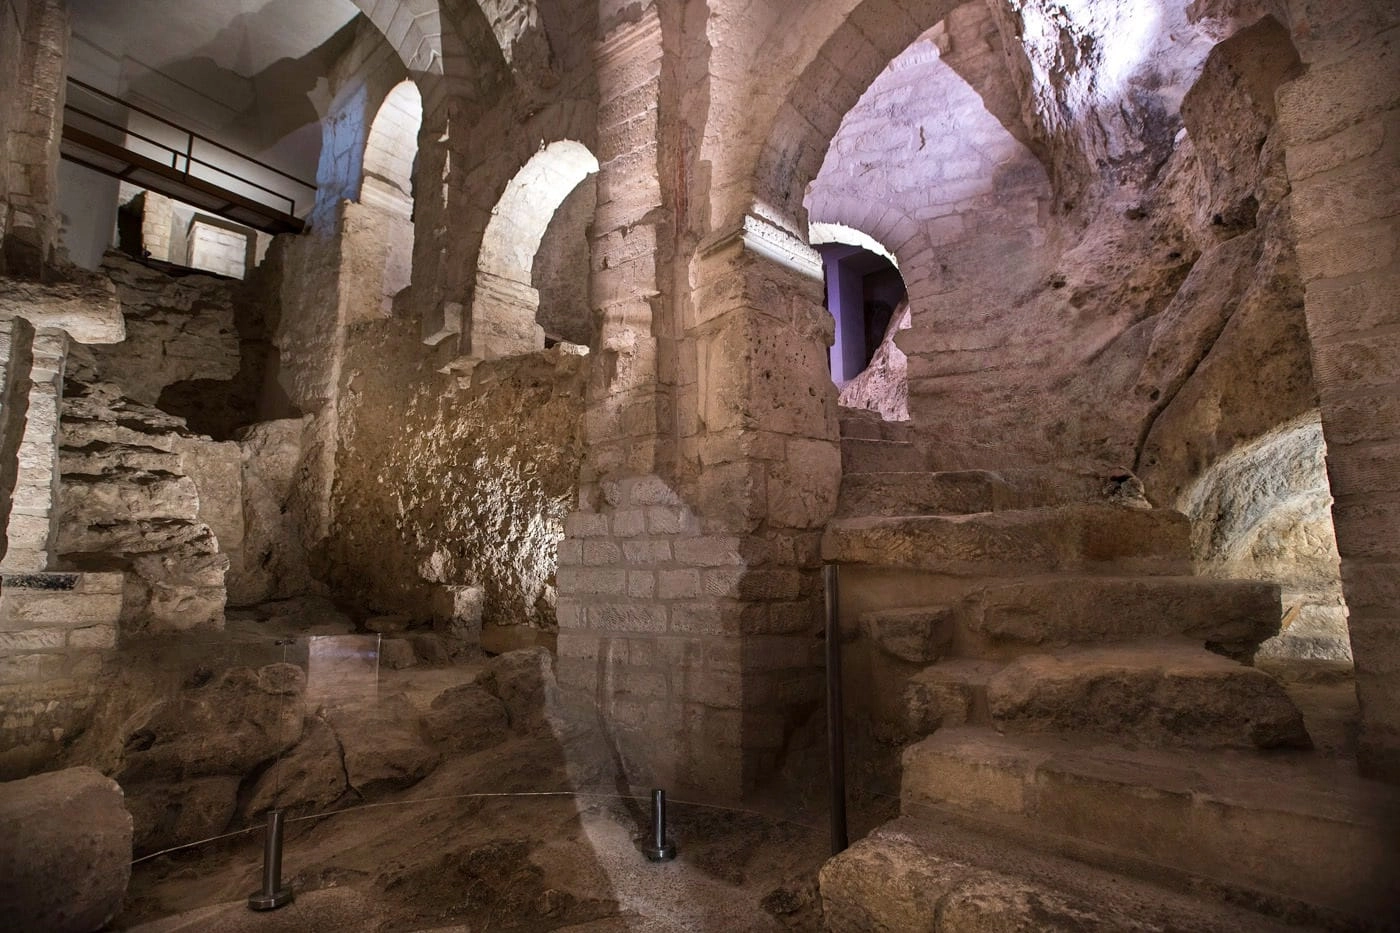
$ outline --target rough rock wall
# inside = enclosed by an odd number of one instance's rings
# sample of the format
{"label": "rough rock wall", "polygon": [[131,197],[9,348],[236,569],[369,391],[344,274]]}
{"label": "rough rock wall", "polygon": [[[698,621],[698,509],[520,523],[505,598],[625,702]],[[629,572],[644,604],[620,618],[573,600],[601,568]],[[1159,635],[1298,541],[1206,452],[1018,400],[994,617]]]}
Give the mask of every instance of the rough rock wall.
{"label": "rough rock wall", "polygon": [[[1273,91],[1298,62],[1286,32],[1272,18],[1244,31],[1212,52],[1175,115],[1170,88],[1159,82],[1134,101],[1142,119],[1106,127],[1090,147],[1069,124],[1048,134],[1042,122],[1010,127],[1006,88],[987,75],[1005,34],[983,5],[969,5],[920,38],[883,72],[844,120],[807,199],[811,220],[846,222],[879,239],[883,232],[841,216],[876,200],[917,221],[929,250],[899,257],[913,307],[912,327],[896,339],[909,358],[910,413],[937,468],[996,467],[1010,457],[1033,463],[1087,460],[1140,471],[1153,500],[1170,504],[1210,461],[1315,407],[1279,134],[1274,130]],[[1101,50],[1078,78],[1036,77],[1098,115],[1114,51]],[[1062,24],[1068,35],[1115,35],[1130,23]],[[1190,76],[1180,50],[1171,51],[1158,78]],[[1036,146],[1056,174],[1053,192],[1022,138]],[[1104,179],[1070,154],[1092,151],[1104,159]],[[875,222],[896,237],[904,228],[887,214]],[[966,74],[988,90],[982,98],[963,81]],[[1071,188],[1081,203],[1071,211],[1062,203]]]}
{"label": "rough rock wall", "polygon": [[1284,612],[1281,633],[1261,646],[1261,656],[1351,660],[1340,574],[1340,563],[1331,514],[1332,498],[1327,480],[1322,426],[1316,411],[1219,458],[1181,497],[1175,505],[1192,519],[1192,542],[1199,572],[1220,578],[1269,580],[1282,586]]}
{"label": "rough rock wall", "polygon": [[191,431],[229,441],[239,429],[256,420],[263,388],[268,350],[265,321],[269,297],[266,277],[256,272],[244,283],[199,274],[176,276],[134,261],[117,252],[108,252],[101,270],[115,282],[127,330],[127,339],[119,344],[73,347],[67,372],[80,381],[105,381],[119,384],[127,397],[185,419]]}
{"label": "rough rock wall", "polygon": [[587,357],[561,347],[477,366],[468,386],[433,371],[412,321],[396,319],[355,326],[349,338],[340,403],[341,445],[336,464],[333,531],[328,544],[331,586],[367,608],[428,616],[434,591],[444,585],[478,585],[485,588],[487,624],[553,626],[554,575],[563,518],[576,500],[582,447],[582,420]]}
{"label": "rough rock wall", "polygon": [[126,572],[121,621],[124,635],[221,628],[224,620],[225,578],[230,562],[207,523],[201,520],[199,491],[183,465],[179,448],[192,437],[181,420],[121,396],[118,386],[99,383],[87,386],[70,380],[65,387],[60,455],[60,517],[56,541],[60,569]]}
{"label": "rough rock wall", "polygon": [[120,385],[128,397],[144,405],[157,406],[163,391],[173,383],[196,379],[229,380],[239,371],[239,347],[234,308],[235,282],[199,275],[176,278],[112,252],[105,257],[102,271],[116,283],[128,334],[121,344],[98,346],[75,346],[70,354],[69,373],[79,380],[102,378]]}

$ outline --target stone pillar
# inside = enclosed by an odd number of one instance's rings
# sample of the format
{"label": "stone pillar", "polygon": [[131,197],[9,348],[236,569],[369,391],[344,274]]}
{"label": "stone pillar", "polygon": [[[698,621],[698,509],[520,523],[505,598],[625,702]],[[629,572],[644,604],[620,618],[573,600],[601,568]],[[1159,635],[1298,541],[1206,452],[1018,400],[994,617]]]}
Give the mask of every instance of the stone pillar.
{"label": "stone pillar", "polygon": [[3,421],[8,429],[22,424],[15,450],[16,461],[14,485],[6,530],[6,549],[0,561],[0,571],[11,573],[36,573],[48,568],[54,532],[54,501],[57,495],[58,475],[57,457],[63,373],[69,339],[64,331],[46,328],[26,333],[27,327],[12,326],[11,339],[29,337],[28,353],[16,345],[11,348],[12,365],[28,365],[27,379],[11,379],[15,392],[4,399]]}
{"label": "stone pillar", "polygon": [[711,689],[727,709],[734,705],[737,658],[726,660],[691,636],[707,602],[697,552],[705,552],[704,565],[716,568],[739,558],[732,541],[701,535],[701,522],[672,482],[655,475],[659,400],[654,308],[661,295],[658,249],[663,199],[659,174],[662,31],[656,8],[650,7],[634,19],[623,18],[605,33],[596,51],[600,101],[598,140],[598,197],[592,253],[593,306],[601,321],[598,350],[593,354],[586,425],[588,451],[581,479],[580,509],[566,520],[558,577],[559,678],[563,700],[580,714],[601,716],[629,775],[639,783],[653,781],[672,787],[737,790],[738,769],[714,760],[712,731],[700,702],[700,690]]}
{"label": "stone pillar", "polygon": [[733,537],[740,561],[704,578],[706,593],[722,596],[711,608],[714,630],[741,659],[737,731],[732,737],[744,791],[773,775],[791,737],[820,710],[823,693],[821,667],[823,613],[820,573],[820,537],[835,509],[841,474],[836,390],[828,370],[834,323],[822,303],[822,270],[819,256],[802,241],[763,217],[748,215],[738,230],[710,242],[697,261],[695,296],[683,325],[685,334],[679,399],[682,460],[698,471],[698,503],[708,529],[723,528]]}
{"label": "stone pillar", "polygon": [[683,483],[652,475],[604,480],[569,520],[560,555],[559,678],[567,700],[596,706],[630,775],[714,797],[736,799],[775,772],[789,739],[821,706],[819,541],[822,528],[834,510],[840,475],[835,389],[827,373],[832,321],[821,305],[821,266],[815,253],[774,226],[750,216],[742,229],[716,241],[699,261],[698,286],[679,361],[676,390]]}
{"label": "stone pillar", "polygon": [[663,238],[660,216],[663,206],[659,169],[659,108],[663,52],[660,20],[653,6],[634,21],[618,25],[602,39],[596,53],[600,103],[598,137],[598,199],[593,242],[593,306],[601,316],[599,347],[589,390],[588,434],[590,467],[595,476],[653,474],[658,424],[657,344],[652,306],[660,297],[659,244]]}
{"label": "stone pillar", "polygon": [[1298,257],[1306,288],[1305,306],[1312,347],[1314,373],[1321,400],[1334,514],[1362,716],[1360,759],[1364,771],[1400,783],[1400,300],[1400,100],[1400,26],[1383,5],[1354,1],[1312,8],[1319,18],[1308,19],[1300,2],[1292,26],[1308,71],[1278,92],[1279,121],[1285,133]]}
{"label": "stone pillar", "polygon": [[52,261],[59,234],[56,218],[58,156],[61,134],[69,28],[66,4],[59,0],[13,0],[0,19],[0,85],[6,89],[0,104],[0,133],[8,150],[0,160],[0,271],[37,278]]}

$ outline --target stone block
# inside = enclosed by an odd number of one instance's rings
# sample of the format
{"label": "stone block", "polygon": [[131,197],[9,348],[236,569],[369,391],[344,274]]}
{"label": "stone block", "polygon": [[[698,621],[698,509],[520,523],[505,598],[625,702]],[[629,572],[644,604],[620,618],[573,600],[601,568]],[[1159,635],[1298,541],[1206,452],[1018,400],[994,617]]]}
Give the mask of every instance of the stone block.
{"label": "stone block", "polygon": [[639,508],[621,509],[614,513],[612,519],[612,533],[619,537],[635,537],[645,534],[647,530],[646,521],[646,510]]}
{"label": "stone block", "polygon": [[122,790],[115,782],[91,768],[73,768],[0,785],[0,836],[6,843],[0,847],[0,907],[8,925],[17,930],[42,930],[54,933],[84,933],[103,928],[121,906],[130,877],[133,833],[132,818],[124,805]]}
{"label": "stone block", "polygon": [[583,565],[588,566],[597,566],[617,564],[622,560],[622,550],[617,543],[607,540],[585,540],[583,544]]}
{"label": "stone block", "polygon": [[651,565],[669,562],[672,558],[671,542],[664,540],[648,540],[646,541],[628,541],[623,543],[623,551],[629,564]]}
{"label": "stone block", "polygon": [[992,721],[1007,731],[1055,732],[1118,736],[1143,745],[1236,748],[1311,747],[1301,714],[1277,680],[1262,671],[1241,665],[1206,650],[1187,646],[1153,644],[1145,647],[1096,648],[1019,658],[989,679],[986,692]]}
{"label": "stone block", "polygon": [[[901,808],[906,815],[952,808],[965,819],[994,821],[1004,833],[1091,845],[1106,858],[1136,859],[1182,872],[1366,918],[1389,917],[1396,864],[1392,829],[1400,804],[1392,790],[1333,769],[1299,769],[1285,760],[1200,750],[1186,759],[1159,750],[1094,747],[1072,739],[999,735],[987,729],[944,729],[905,750]],[[1317,860],[1318,851],[1333,853],[1330,859]],[[1337,798],[1354,802],[1337,808]]]}
{"label": "stone block", "polygon": [[584,568],[561,568],[557,574],[559,589],[561,594],[578,596],[597,595],[622,595],[626,593],[626,571],[618,569]]}
{"label": "stone block", "polygon": [[863,613],[859,621],[862,634],[869,639],[883,652],[912,663],[928,664],[940,659],[950,648],[954,634],[955,612],[949,607],[922,608],[878,611]]}
{"label": "stone block", "polygon": [[573,512],[565,520],[565,535],[569,538],[607,537],[611,534],[607,516],[601,513],[581,512]]}
{"label": "stone block", "polygon": [[656,588],[656,599],[687,599],[701,595],[701,578],[699,570],[664,570],[657,573]]}
{"label": "stone block", "polygon": [[969,630],[994,641],[1033,645],[1061,643],[1117,641],[1182,634],[1207,642],[1256,646],[1277,632],[1281,613],[1279,590],[1275,584],[1247,581],[1227,581],[1198,577],[1110,577],[1058,576],[988,587],[969,597],[962,619]]}
{"label": "stone block", "polygon": [[674,542],[674,557],[677,562],[684,565],[696,567],[716,567],[728,565],[742,565],[747,563],[739,551],[739,542],[738,538],[719,536],[701,536],[696,538],[679,539]]}
{"label": "stone block", "polygon": [[52,591],[0,588],[0,630],[39,628],[67,629],[117,623],[122,606],[122,594],[87,594],[75,591]]}
{"label": "stone block", "polygon": [[591,629],[624,632],[663,632],[667,630],[668,612],[665,606],[655,604],[633,603],[620,603],[618,604],[602,604],[589,606],[587,610],[588,625]]}
{"label": "stone block", "polygon": [[433,597],[434,628],[455,647],[474,645],[480,642],[485,595],[482,587],[466,586],[443,586],[434,590]]}
{"label": "stone block", "polygon": [[634,599],[650,599],[655,596],[657,577],[655,573],[648,571],[640,571],[628,570],[628,596]]}

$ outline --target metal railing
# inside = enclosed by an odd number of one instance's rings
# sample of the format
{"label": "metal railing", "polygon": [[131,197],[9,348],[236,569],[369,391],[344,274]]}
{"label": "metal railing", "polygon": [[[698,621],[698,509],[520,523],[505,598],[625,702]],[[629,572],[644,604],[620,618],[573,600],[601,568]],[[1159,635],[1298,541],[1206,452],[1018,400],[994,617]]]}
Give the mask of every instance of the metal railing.
{"label": "metal railing", "polygon": [[[110,165],[85,162],[90,168],[123,178],[138,171],[159,175],[215,199],[227,200],[229,206],[294,221],[298,195],[315,192],[315,185],[204,136],[74,78],[69,78],[64,118],[64,140],[114,161],[126,163],[125,171],[114,171]],[[256,182],[249,174],[262,178]]]}

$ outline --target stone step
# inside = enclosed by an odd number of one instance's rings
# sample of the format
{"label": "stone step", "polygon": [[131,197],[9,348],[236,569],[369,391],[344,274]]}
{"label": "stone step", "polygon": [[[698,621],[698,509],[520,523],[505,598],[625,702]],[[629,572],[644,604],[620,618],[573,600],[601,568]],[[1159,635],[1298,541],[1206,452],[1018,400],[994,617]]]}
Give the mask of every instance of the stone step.
{"label": "stone step", "polygon": [[926,469],[923,453],[911,443],[878,439],[864,439],[842,438],[841,445],[843,474],[882,472],[920,472]]}
{"label": "stone step", "polygon": [[946,726],[991,725],[1006,732],[1091,734],[1128,739],[1143,746],[1162,747],[1243,748],[1308,747],[1309,739],[1302,716],[1283,685],[1268,673],[1236,663],[1189,643],[1146,642],[1128,646],[1084,649],[1024,656],[1009,663],[963,659],[942,660],[906,680],[899,709],[900,725],[908,737],[919,738]]}
{"label": "stone step", "polygon": [[988,587],[967,600],[959,615],[967,631],[987,641],[992,649],[1000,645],[1034,646],[1186,635],[1224,648],[1232,656],[1245,657],[1279,629],[1281,614],[1279,586],[1255,581],[1229,581],[1198,577],[1104,577],[1059,575]]}
{"label": "stone step", "polygon": [[926,608],[882,610],[863,613],[859,621],[861,633],[885,653],[912,663],[929,664],[945,656],[952,644],[955,632],[955,613],[951,607],[930,607]]}
{"label": "stone step", "polygon": [[913,438],[912,422],[908,421],[887,421],[877,412],[861,409],[842,407],[838,411],[838,420],[841,438],[884,440],[910,442]]}
{"label": "stone step", "polygon": [[1013,508],[1016,502],[1014,491],[998,474],[987,471],[957,471],[940,473],[918,472],[888,472],[848,473],[843,476],[838,505],[837,517],[957,514],[968,514]]}
{"label": "stone step", "polygon": [[823,538],[823,559],[835,562],[999,576],[1020,576],[1033,571],[1091,571],[1101,573],[1187,574],[1190,570],[1189,522],[1182,514],[1166,510],[1142,510],[1095,504],[1081,504],[1054,508],[957,515],[842,518],[829,523]]}
{"label": "stone step", "polygon": [[987,724],[990,720],[987,686],[992,677],[1001,670],[1002,665],[996,662],[961,659],[954,659],[933,665],[906,680],[902,698],[903,726],[908,736],[914,738],[926,736],[941,728],[975,724]]}
{"label": "stone step", "polygon": [[1396,827],[1400,825],[1400,790],[1355,776],[1354,765],[1302,753],[1179,752],[1100,745],[1085,740],[1033,735],[1002,736],[985,727],[944,728],[904,752],[901,804],[903,817],[920,820],[952,818],[985,831],[1008,834],[1025,846],[1064,855],[1151,881],[1177,883],[1201,892],[1230,886],[1249,900],[1281,899],[1390,927],[1400,878]]}
{"label": "stone step", "polygon": [[969,933],[973,931],[1053,931],[1059,933],[1130,931],[1138,933],[1277,933],[1300,928],[1281,924],[1261,914],[1191,896],[1167,887],[1129,878],[1062,857],[1024,848],[1009,840],[974,832],[949,821],[901,818],[886,824],[827,862],[819,873],[824,929],[833,933]]}
{"label": "stone step", "polygon": [[991,723],[1008,732],[1050,732],[1114,736],[1147,746],[1186,746],[1198,748],[1244,748],[1311,747],[1301,714],[1279,681],[1266,673],[1185,642],[1145,642],[1128,645],[1066,650],[1052,654],[1026,655],[1011,662],[986,681],[986,696]]}

